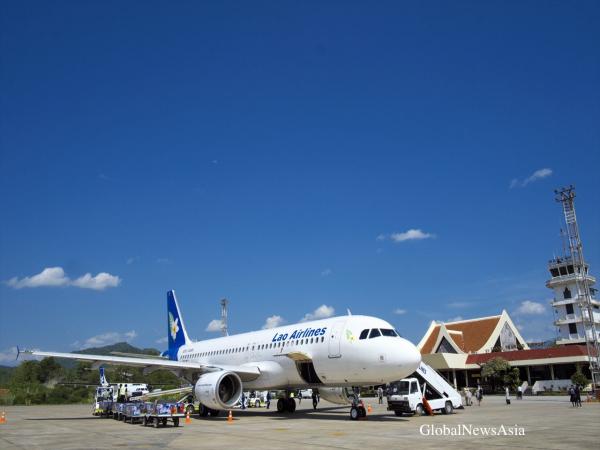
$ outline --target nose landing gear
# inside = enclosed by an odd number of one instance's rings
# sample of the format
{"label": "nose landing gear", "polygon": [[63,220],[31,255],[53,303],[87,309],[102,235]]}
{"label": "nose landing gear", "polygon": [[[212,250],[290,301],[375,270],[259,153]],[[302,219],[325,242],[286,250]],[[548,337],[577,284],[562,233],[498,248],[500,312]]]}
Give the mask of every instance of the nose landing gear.
{"label": "nose landing gear", "polygon": [[353,396],[351,396],[352,401],[352,405],[350,411],[350,420],[358,420],[366,417],[367,413],[362,400],[359,400],[359,388],[353,387]]}

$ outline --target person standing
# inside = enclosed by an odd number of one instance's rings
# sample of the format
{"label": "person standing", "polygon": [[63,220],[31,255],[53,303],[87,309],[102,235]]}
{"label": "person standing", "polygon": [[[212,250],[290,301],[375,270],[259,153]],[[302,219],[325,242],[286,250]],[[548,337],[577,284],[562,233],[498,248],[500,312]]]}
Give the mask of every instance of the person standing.
{"label": "person standing", "polygon": [[478,402],[478,407],[479,405],[480,407],[483,396],[482,390],[481,386],[478,386],[476,393],[476,397]]}
{"label": "person standing", "polygon": [[381,386],[377,389],[378,399],[379,404],[383,404],[383,390]]}
{"label": "person standing", "polygon": [[575,407],[576,405],[576,399],[575,390],[573,385],[571,385],[569,389],[570,402],[572,403],[572,407]]}
{"label": "person standing", "polygon": [[506,404],[509,405],[510,405],[511,402],[510,397],[510,391],[508,386],[506,386],[505,389],[505,396]]}
{"label": "person standing", "polygon": [[468,406],[472,406],[472,394],[471,390],[467,388],[466,391],[465,395],[466,405]]}
{"label": "person standing", "polygon": [[517,399],[522,400],[522,387],[520,384],[517,389]]}
{"label": "person standing", "polygon": [[581,400],[581,390],[579,385],[575,385],[574,392],[575,390],[575,406],[580,407],[582,407]]}
{"label": "person standing", "polygon": [[271,392],[269,391],[267,391],[266,400],[266,409],[268,409],[270,408],[271,398]]}
{"label": "person standing", "polygon": [[317,409],[318,399],[317,394],[315,390],[313,390],[312,393],[312,399],[313,409],[315,410]]}

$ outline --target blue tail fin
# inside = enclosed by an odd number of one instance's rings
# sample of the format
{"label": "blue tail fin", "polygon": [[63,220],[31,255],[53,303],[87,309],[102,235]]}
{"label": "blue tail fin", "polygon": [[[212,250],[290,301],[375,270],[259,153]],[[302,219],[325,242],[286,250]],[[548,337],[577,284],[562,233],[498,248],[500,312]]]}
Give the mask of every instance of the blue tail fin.
{"label": "blue tail fin", "polygon": [[99,369],[100,381],[100,386],[105,386],[103,387],[109,386],[109,384],[107,380],[105,375],[105,371],[104,367],[101,366]]}
{"label": "blue tail fin", "polygon": [[186,331],[176,298],[174,289],[167,292],[168,329],[168,357],[172,360],[177,360],[177,354],[180,347],[191,342]]}

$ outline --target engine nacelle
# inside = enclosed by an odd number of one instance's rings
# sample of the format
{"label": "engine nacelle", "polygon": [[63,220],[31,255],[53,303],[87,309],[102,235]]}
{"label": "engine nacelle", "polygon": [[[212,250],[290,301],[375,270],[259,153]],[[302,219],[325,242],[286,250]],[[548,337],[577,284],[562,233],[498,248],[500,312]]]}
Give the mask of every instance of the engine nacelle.
{"label": "engine nacelle", "polygon": [[221,410],[231,409],[239,400],[242,394],[242,383],[240,377],[234,372],[219,371],[204,374],[198,379],[195,385],[194,391],[196,399],[205,406],[212,409]]}
{"label": "engine nacelle", "polygon": [[332,403],[342,405],[352,405],[355,396],[352,389],[344,387],[326,388],[320,387],[319,390],[320,397]]}

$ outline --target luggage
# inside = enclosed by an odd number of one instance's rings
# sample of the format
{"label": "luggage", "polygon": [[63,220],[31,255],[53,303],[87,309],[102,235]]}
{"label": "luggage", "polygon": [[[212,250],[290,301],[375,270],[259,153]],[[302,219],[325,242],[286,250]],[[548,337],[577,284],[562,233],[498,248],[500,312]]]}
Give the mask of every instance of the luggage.
{"label": "luggage", "polygon": [[511,400],[507,398],[506,400],[506,404],[509,405],[511,404]]}

